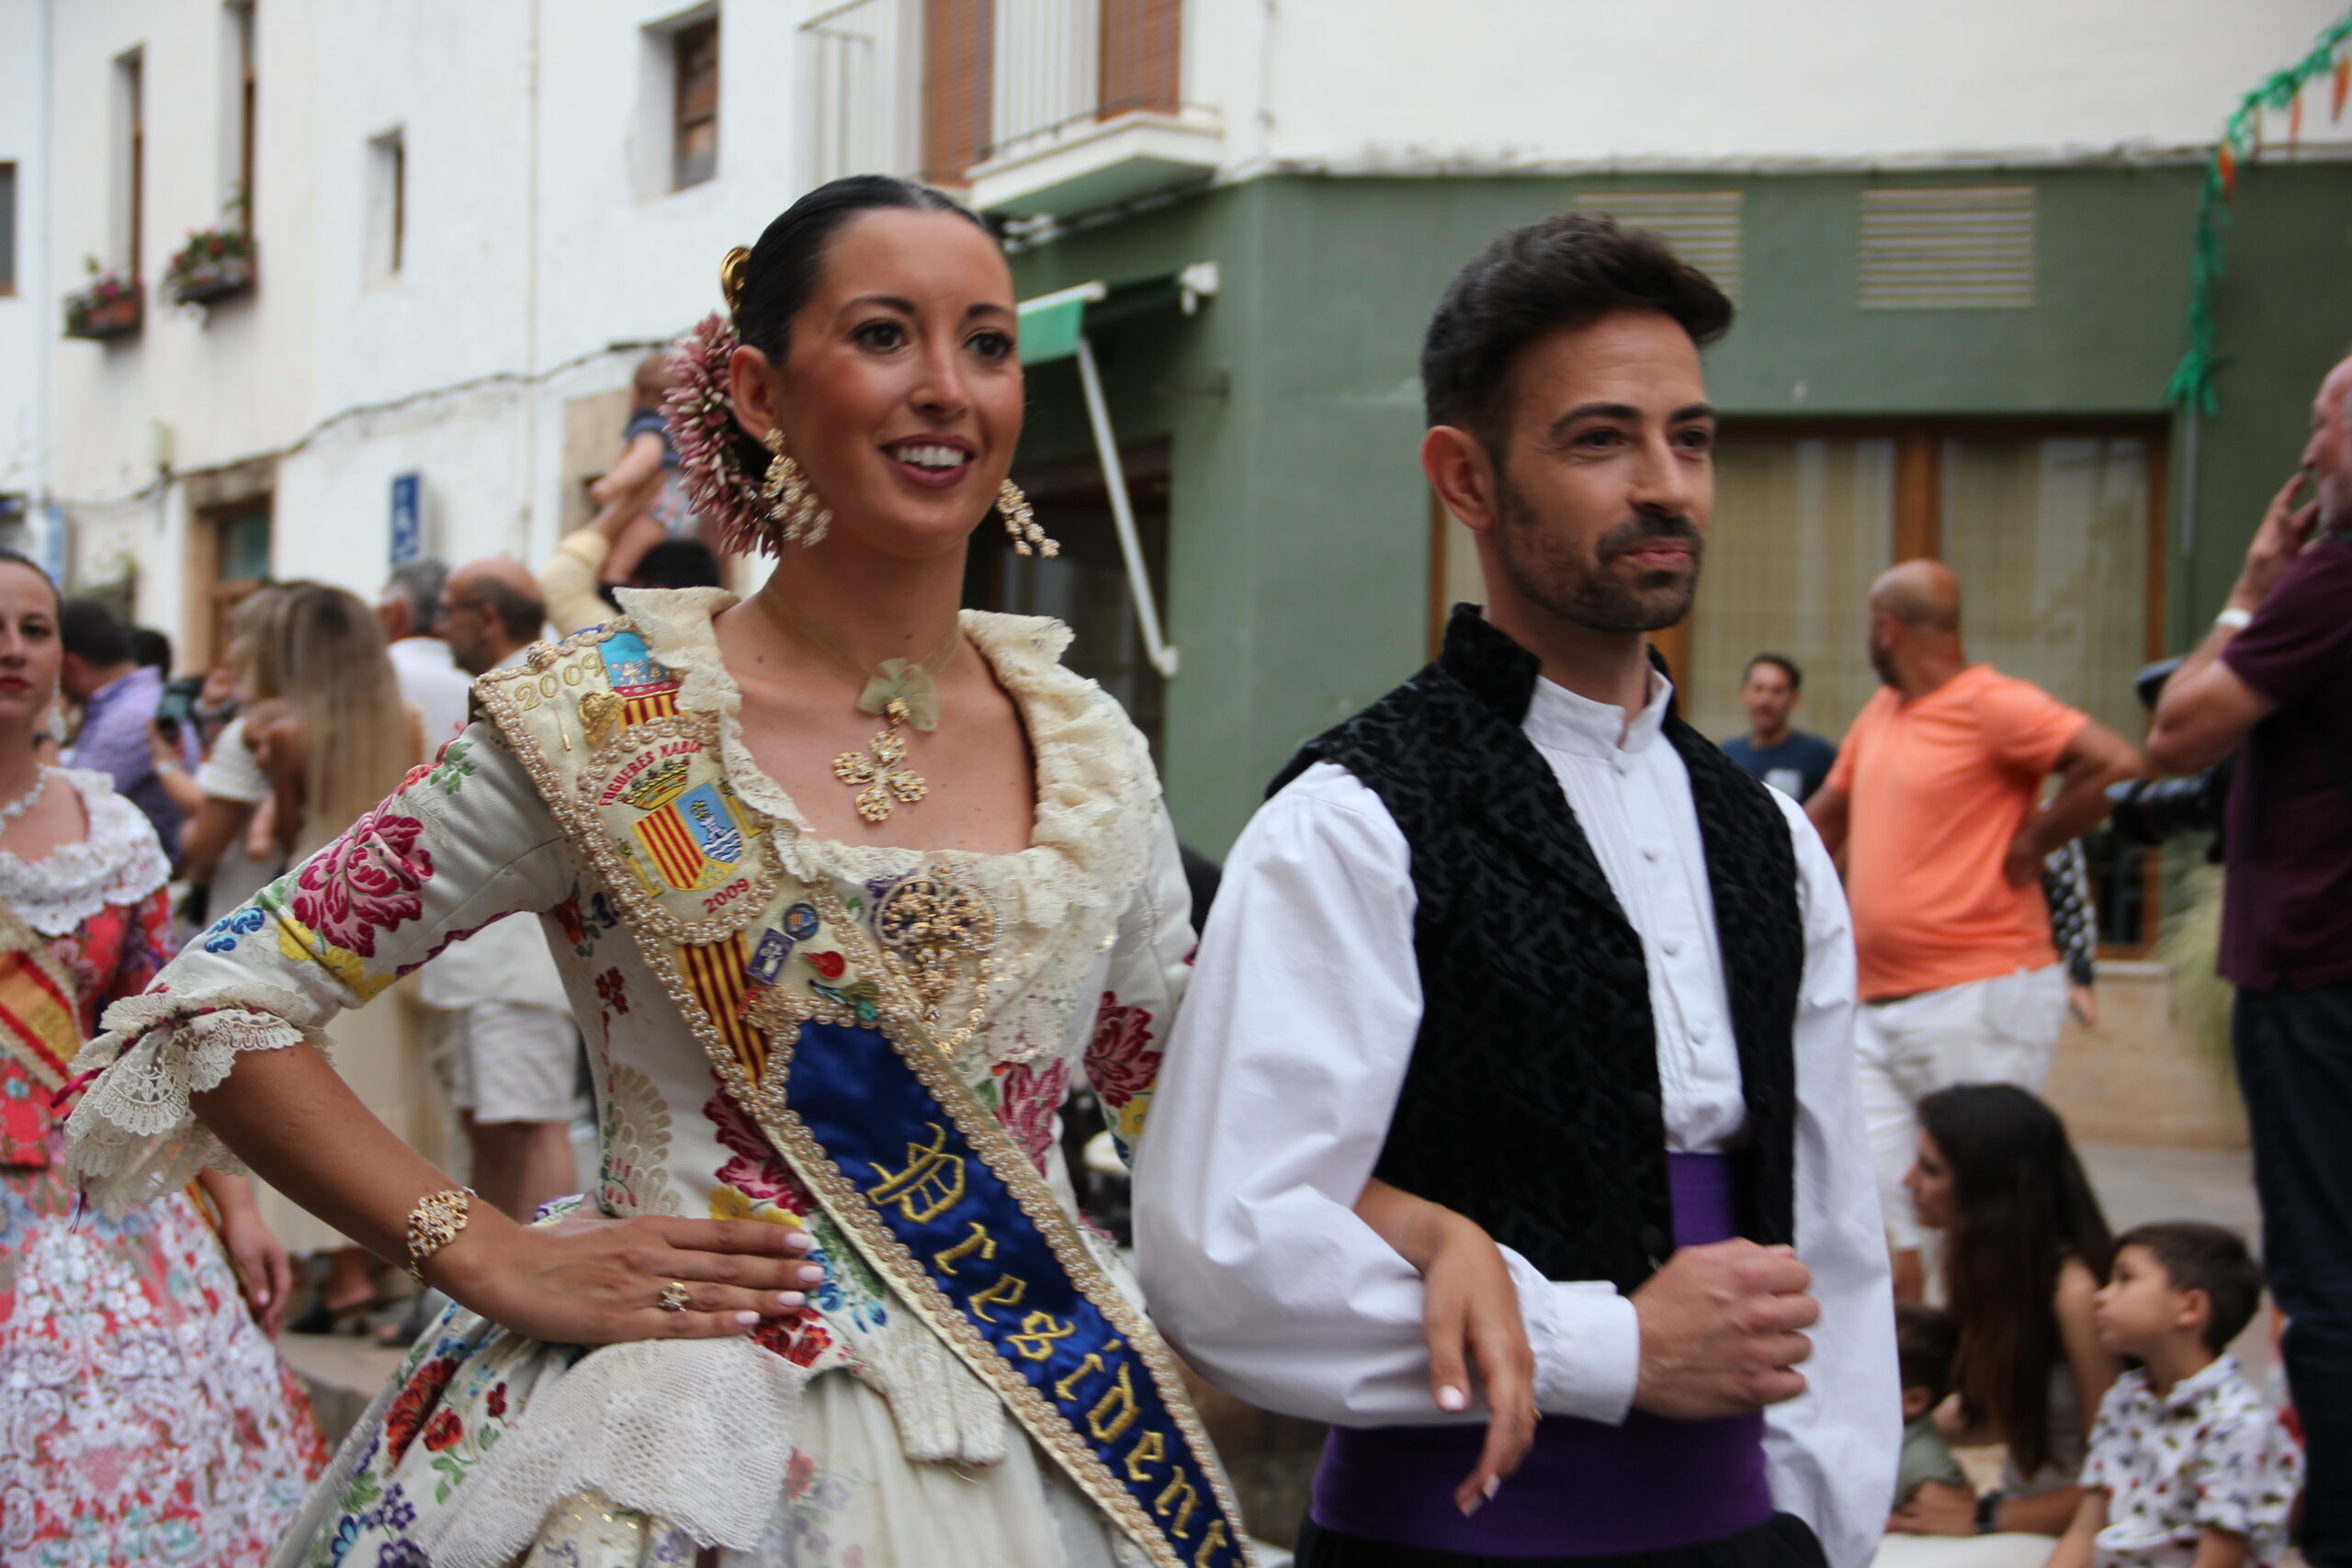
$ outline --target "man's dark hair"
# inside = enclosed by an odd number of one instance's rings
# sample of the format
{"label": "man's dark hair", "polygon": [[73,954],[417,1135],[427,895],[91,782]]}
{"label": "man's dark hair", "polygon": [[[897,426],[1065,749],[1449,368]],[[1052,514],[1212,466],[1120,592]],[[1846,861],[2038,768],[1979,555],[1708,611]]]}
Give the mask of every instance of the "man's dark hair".
{"label": "man's dark hair", "polygon": [[129,628],[128,635],[133,659],[140,666],[157,669],[168,678],[173,663],[173,647],[167,635],[153,628],[134,626]]}
{"label": "man's dark hair", "polygon": [[673,588],[723,585],[720,561],[709,547],[695,539],[667,539],[647,549],[631,572],[631,587]]}
{"label": "man's dark hair", "polygon": [[1922,1386],[1930,1392],[1931,1404],[1942,1401],[1952,1390],[1952,1367],[1958,1346],[1958,1324],[1947,1311],[1925,1303],[1906,1301],[1895,1304],[1899,1384],[1905,1391]]}
{"label": "man's dark hair", "polygon": [[526,642],[539,638],[546,617],[545,603],[537,595],[493,576],[484,575],[468,583],[469,599],[493,609],[508,639]]}
{"label": "man's dark hair", "polygon": [[1767,651],[1756,654],[1748,661],[1744,671],[1743,681],[1760,664],[1771,664],[1782,671],[1787,678],[1792,694],[1802,691],[1803,676],[1801,669],[1791,658],[1779,653]]}
{"label": "man's dark hair", "polygon": [[1609,217],[1567,212],[1510,231],[1489,243],[1449,284],[1425,334],[1420,362],[1427,423],[1470,429],[1492,453],[1501,451],[1514,364],[1525,349],[1546,333],[1588,325],[1619,310],[1658,310],[1677,321],[1702,348],[1721,337],[1730,327],[1734,307],[1706,275],[1679,259],[1663,238],[1645,229],[1622,229]]}
{"label": "man's dark hair", "polygon": [[2161,1265],[2176,1291],[2201,1291],[2208,1296],[2211,1308],[2202,1338],[2207,1348],[2218,1356],[2252,1319],[2263,1291],[2263,1272],[2238,1234],[2221,1226],[2197,1222],[2178,1221],[2149,1224],[2132,1228],[2115,1240],[2117,1252],[2127,1247],[2143,1247]]}
{"label": "man's dark hair", "polygon": [[64,652],[76,655],[95,668],[104,669],[130,661],[133,654],[128,630],[112,608],[101,601],[84,597],[64,599],[59,613],[60,642]]}

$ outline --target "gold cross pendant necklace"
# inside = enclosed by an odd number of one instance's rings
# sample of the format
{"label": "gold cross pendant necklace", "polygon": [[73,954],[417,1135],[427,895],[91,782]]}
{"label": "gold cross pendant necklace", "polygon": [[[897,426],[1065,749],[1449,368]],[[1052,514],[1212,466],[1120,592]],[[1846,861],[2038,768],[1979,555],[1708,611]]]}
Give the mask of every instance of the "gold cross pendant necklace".
{"label": "gold cross pendant necklace", "polygon": [[960,624],[921,660],[889,660],[871,671],[777,593],[758,596],[779,628],[861,689],[858,710],[883,717],[887,728],[871,738],[865,751],[843,751],[833,760],[833,772],[842,782],[859,790],[854,803],[862,818],[876,824],[889,819],[898,805],[918,803],[929,794],[927,780],[904,763],[908,744],[900,730],[905,725],[928,733],[937,727],[941,705],[934,677],[952,660],[963,637]]}

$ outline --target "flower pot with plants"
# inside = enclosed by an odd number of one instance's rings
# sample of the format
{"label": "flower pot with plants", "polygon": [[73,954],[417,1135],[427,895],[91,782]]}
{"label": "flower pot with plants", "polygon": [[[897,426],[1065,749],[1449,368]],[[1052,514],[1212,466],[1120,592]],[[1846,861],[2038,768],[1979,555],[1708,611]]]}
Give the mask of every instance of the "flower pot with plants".
{"label": "flower pot with plants", "polygon": [[64,298],[65,336],[103,342],[133,334],[140,330],[143,316],[143,288],[138,281],[111,269],[101,268],[93,257],[85,261],[91,281],[80,291]]}
{"label": "flower pot with plants", "polygon": [[254,245],[251,236],[237,229],[193,232],[167,265],[164,289],[174,302],[186,305],[209,304],[252,288],[256,277]]}

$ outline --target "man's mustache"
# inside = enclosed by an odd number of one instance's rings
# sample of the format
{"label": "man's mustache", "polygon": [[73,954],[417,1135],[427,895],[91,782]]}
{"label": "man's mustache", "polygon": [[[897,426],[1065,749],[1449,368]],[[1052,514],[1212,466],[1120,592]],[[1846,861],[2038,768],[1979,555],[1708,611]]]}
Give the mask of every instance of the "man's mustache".
{"label": "man's mustache", "polygon": [[1689,514],[1643,513],[1610,528],[1596,543],[1596,558],[1604,562],[1658,541],[1670,541],[1687,544],[1695,561],[1703,551],[1703,537]]}

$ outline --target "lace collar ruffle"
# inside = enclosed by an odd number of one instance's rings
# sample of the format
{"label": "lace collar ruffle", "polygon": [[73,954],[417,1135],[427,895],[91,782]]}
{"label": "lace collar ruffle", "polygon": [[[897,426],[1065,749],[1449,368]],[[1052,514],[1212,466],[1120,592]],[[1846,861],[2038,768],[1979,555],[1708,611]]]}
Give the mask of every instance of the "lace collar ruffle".
{"label": "lace collar ruffle", "polygon": [[0,849],[0,897],[29,927],[46,937],[65,936],[106,905],[134,903],[169,880],[170,868],[150,823],[136,807],[115,792],[107,775],[88,770],[66,769],[62,773],[82,795],[89,828],[85,839],[60,847],[30,863]]}
{"label": "lace collar ruffle", "polygon": [[[966,609],[961,626],[1022,712],[1034,756],[1037,801],[1030,847],[1007,857],[954,855],[969,863],[1014,863],[1029,923],[1052,929],[1075,908],[1123,908],[1149,864],[1151,812],[1159,793],[1148,749],[1122,709],[1093,682],[1066,669],[1058,662],[1072,635],[1056,619]],[[916,847],[854,846],[815,837],[792,798],[755,764],[742,740],[740,690],[721,661],[712,619],[736,603],[736,595],[713,587],[676,590],[619,590],[617,598],[653,657],[680,676],[680,706],[719,715],[726,766],[740,797],[778,824],[778,844],[795,875],[832,874],[856,880],[901,872]]]}

